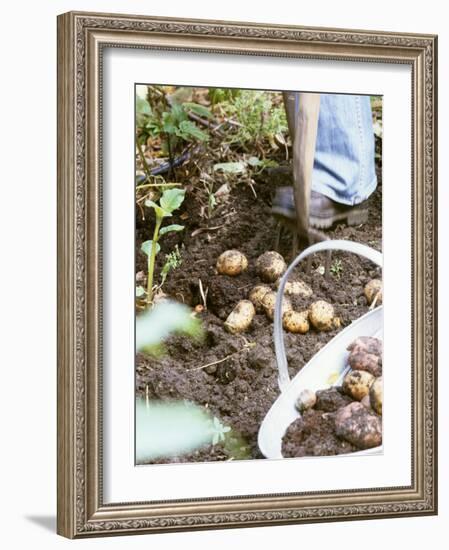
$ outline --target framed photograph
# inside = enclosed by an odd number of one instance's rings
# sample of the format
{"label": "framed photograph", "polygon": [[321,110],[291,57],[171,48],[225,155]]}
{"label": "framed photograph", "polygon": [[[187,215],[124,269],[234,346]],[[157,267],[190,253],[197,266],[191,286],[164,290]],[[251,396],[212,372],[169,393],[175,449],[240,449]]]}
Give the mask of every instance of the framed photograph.
{"label": "framed photograph", "polygon": [[71,12],[58,17],[58,533],[71,538],[110,535],[437,514],[437,203],[437,36]]}

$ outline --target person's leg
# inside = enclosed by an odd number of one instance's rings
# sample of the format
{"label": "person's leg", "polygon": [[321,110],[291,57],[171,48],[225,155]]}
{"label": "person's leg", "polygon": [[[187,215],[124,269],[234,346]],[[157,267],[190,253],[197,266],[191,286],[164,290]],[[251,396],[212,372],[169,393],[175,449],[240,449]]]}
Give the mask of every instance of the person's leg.
{"label": "person's leg", "polygon": [[[332,94],[321,94],[319,122],[313,174],[310,210],[310,222],[313,226],[325,228],[338,221],[344,221],[351,225],[366,221],[368,212],[363,203],[375,189],[377,184],[374,161],[374,139],[370,101],[369,96],[363,96]],[[289,188],[278,188],[273,203],[273,214],[283,218],[295,219],[293,189]],[[291,132],[292,111],[298,108],[301,94],[285,93],[284,99],[289,119],[289,127]],[[298,162],[294,157],[292,162]]]}
{"label": "person's leg", "polygon": [[341,204],[350,205],[356,205],[367,199],[376,188],[377,183],[374,160],[374,138],[370,100],[369,96],[330,94],[321,94],[320,109],[313,175],[312,189]]}

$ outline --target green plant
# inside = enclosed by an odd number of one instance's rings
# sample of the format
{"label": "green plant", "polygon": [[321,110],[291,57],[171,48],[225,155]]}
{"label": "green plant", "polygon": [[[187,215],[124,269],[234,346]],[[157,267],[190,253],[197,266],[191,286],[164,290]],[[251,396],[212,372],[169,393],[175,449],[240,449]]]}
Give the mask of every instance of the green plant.
{"label": "green plant", "polygon": [[166,259],[161,271],[161,282],[160,286],[162,287],[165,282],[168,275],[170,271],[176,269],[182,264],[182,260],[181,253],[179,249],[178,244],[173,251],[166,255]]}
{"label": "green plant", "polygon": [[242,90],[238,94],[229,101],[224,101],[221,105],[226,115],[234,119],[236,130],[230,141],[231,144],[238,144],[244,147],[247,145],[259,144],[264,141],[273,142],[276,135],[287,133],[288,129],[285,109],[282,102],[276,103],[274,93],[251,90]]}
{"label": "green plant", "polygon": [[330,268],[330,272],[339,280],[343,272],[343,268],[342,261],[339,259],[335,259]]}
{"label": "green plant", "polygon": [[217,417],[214,417],[211,424],[212,440],[212,445],[215,445],[225,440],[225,434],[231,431],[230,427],[223,425]]}
{"label": "green plant", "polygon": [[161,137],[163,150],[171,157],[180,142],[193,142],[197,141],[204,142],[209,139],[208,134],[201,130],[189,117],[190,113],[207,119],[212,118],[211,112],[204,106],[191,102],[180,103],[176,102],[169,103],[163,91],[156,87],[149,86],[147,99],[137,96],[136,101],[136,114],[137,142],[138,146],[146,142],[149,137]]}
{"label": "green plant", "polygon": [[163,219],[167,217],[171,217],[173,212],[180,207],[184,199],[185,194],[185,190],[181,189],[173,188],[164,191],[159,200],[159,205],[151,200],[145,200],[145,206],[153,208],[156,218],[153,234],[153,239],[144,242],[141,246],[142,251],[148,256],[148,268],[146,301],[148,305],[152,303],[153,299],[153,283],[155,258],[160,249],[159,241],[160,237],[168,233],[176,231],[182,231],[184,226],[173,224],[163,227],[161,227]]}

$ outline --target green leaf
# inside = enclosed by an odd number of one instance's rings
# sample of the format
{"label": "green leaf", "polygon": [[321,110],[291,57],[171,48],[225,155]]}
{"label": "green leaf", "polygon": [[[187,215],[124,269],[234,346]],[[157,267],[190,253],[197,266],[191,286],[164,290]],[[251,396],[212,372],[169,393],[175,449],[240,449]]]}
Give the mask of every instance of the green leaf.
{"label": "green leaf", "polygon": [[178,232],[183,230],[184,228],[184,226],[176,224],[172,224],[161,228],[160,231],[160,236],[161,236],[170,232]]}
{"label": "green leaf", "polygon": [[142,97],[137,96],[136,99],[136,111],[138,115],[146,115],[151,116],[152,112],[150,105],[147,100],[142,98]]}
{"label": "green leaf", "polygon": [[145,206],[150,207],[154,209],[157,217],[159,218],[170,217],[172,212],[160,206],[154,202],[148,199],[145,202]]}
{"label": "green leaf", "polygon": [[240,174],[245,173],[246,169],[246,167],[245,163],[241,162],[228,162],[226,163],[219,163],[214,165],[214,171],[222,171],[226,173],[236,174]]}
{"label": "green leaf", "polygon": [[[152,239],[147,241],[143,242],[141,246],[141,250],[149,257],[150,257],[152,250],[153,243]],[[156,243],[156,254],[159,253],[161,247],[160,247],[159,243]]]}
{"label": "green leaf", "polygon": [[185,195],[185,189],[175,189],[171,189],[165,190],[160,199],[160,205],[162,210],[171,214],[175,210],[180,207],[184,199]]}
{"label": "green leaf", "polygon": [[146,293],[145,289],[140,285],[138,285],[137,287],[136,285],[135,294],[137,298],[139,298],[145,295]]}
{"label": "green leaf", "polygon": [[200,320],[192,316],[190,308],[180,303],[168,300],[162,302],[154,306],[154,308],[137,317],[136,322],[136,349],[141,350],[151,346],[158,345],[165,341],[171,333],[175,333],[187,335],[196,338],[200,338],[203,333],[202,326]]}
{"label": "green leaf", "polygon": [[190,137],[194,138],[200,141],[206,141],[209,139],[207,134],[198,128],[193,122],[188,120],[183,120],[185,121],[180,122],[179,127],[175,132],[177,136],[187,140]]}
{"label": "green leaf", "polygon": [[247,161],[250,166],[254,167],[259,166],[262,162],[258,157],[252,156]]}
{"label": "green leaf", "polygon": [[184,108],[202,117],[205,117],[210,119],[214,118],[210,110],[206,107],[200,104],[195,103],[191,102],[186,102],[184,103],[183,104]]}

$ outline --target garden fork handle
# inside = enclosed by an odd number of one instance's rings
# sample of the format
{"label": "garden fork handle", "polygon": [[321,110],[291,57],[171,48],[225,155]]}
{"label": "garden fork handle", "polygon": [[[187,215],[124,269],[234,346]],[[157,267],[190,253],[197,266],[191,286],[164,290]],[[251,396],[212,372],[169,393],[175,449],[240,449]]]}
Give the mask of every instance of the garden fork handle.
{"label": "garden fork handle", "polygon": [[313,169],[317,136],[320,101],[320,94],[314,93],[299,93],[299,104],[297,110],[293,146],[293,183],[298,235],[309,240],[309,212]]}

